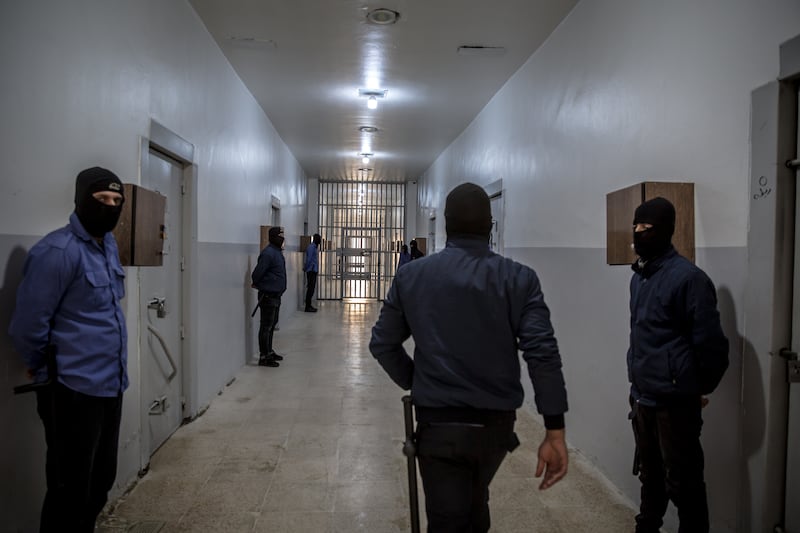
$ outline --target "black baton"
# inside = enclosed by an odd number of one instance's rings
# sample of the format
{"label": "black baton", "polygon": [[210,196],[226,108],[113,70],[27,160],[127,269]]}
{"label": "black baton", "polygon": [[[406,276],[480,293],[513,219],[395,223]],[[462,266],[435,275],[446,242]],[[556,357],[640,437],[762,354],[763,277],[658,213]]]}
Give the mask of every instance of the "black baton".
{"label": "black baton", "polygon": [[15,386],[13,390],[14,394],[22,394],[42,389],[56,382],[57,367],[56,364],[56,354],[57,352],[55,344],[48,344],[45,350],[45,359],[48,377],[45,381]]}
{"label": "black baton", "polygon": [[417,485],[416,462],[416,454],[415,437],[413,429],[413,422],[412,399],[410,395],[402,396],[404,411],[406,439],[403,448],[403,453],[407,456],[408,469],[411,529],[412,533],[420,533],[418,493]]}

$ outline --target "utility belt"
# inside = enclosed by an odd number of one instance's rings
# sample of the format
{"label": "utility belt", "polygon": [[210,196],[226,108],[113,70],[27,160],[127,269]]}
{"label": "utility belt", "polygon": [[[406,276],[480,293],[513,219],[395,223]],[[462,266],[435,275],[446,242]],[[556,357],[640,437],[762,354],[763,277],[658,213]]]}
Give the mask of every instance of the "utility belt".
{"label": "utility belt", "polygon": [[431,407],[415,406],[417,423],[427,425],[461,425],[484,426],[497,426],[512,423],[516,420],[516,411],[493,410],[468,407]]}
{"label": "utility belt", "polygon": [[260,296],[261,298],[268,297],[266,298],[280,299],[282,293],[278,292],[262,291],[260,291]]}

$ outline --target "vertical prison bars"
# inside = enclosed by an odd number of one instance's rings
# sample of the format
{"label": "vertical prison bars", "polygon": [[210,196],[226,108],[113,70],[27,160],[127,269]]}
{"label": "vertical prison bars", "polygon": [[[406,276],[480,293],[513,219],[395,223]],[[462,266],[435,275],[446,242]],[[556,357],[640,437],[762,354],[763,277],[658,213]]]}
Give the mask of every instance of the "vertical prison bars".
{"label": "vertical prison bars", "polygon": [[383,299],[395,274],[401,246],[404,241],[405,184],[400,183],[354,182],[323,182],[319,183],[318,199],[319,211],[319,232],[322,238],[320,250],[320,270],[318,280],[318,299],[338,300],[343,299]]}

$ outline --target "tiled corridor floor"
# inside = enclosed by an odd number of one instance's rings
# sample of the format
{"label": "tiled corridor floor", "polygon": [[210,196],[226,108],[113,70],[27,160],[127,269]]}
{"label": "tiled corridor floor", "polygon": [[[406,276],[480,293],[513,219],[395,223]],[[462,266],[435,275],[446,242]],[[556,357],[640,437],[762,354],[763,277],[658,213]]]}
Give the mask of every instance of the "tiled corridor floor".
{"label": "tiled corridor floor", "polygon": [[[404,393],[391,382],[368,351],[369,334],[381,306],[321,301],[319,313],[287,313],[275,338],[275,348],[286,356],[279,369],[246,365],[200,417],[182,427],[154,454],[148,473],[101,518],[100,532],[314,532],[409,532],[408,487],[405,458],[401,452],[404,433],[401,398]],[[523,444],[507,458],[491,486],[492,532],[619,533],[632,530],[634,510],[613,488],[608,486],[577,453],[570,453],[570,471],[564,481],[544,493],[537,489],[535,453],[543,433],[539,418],[520,410],[516,430]]]}

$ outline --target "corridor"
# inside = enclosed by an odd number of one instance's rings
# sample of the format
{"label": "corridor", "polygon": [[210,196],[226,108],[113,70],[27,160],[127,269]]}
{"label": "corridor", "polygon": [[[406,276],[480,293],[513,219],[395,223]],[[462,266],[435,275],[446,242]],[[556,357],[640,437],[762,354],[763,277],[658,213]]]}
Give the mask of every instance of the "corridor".
{"label": "corridor", "polygon": [[[285,312],[275,339],[276,349],[286,356],[279,369],[246,365],[197,419],[181,427],[153,456],[148,472],[100,518],[98,532],[195,532],[410,532],[406,462],[401,452],[404,435],[401,398],[404,393],[390,381],[368,351],[369,334],[381,308],[379,303],[343,303],[320,301],[318,314]],[[563,482],[542,493],[534,476],[536,450],[544,432],[539,416],[520,410],[516,429],[522,444],[505,462],[491,486],[492,532],[568,532],[617,533],[632,529],[634,511],[628,502],[575,451],[571,450],[570,471]],[[218,357],[234,357],[221,352]]]}

